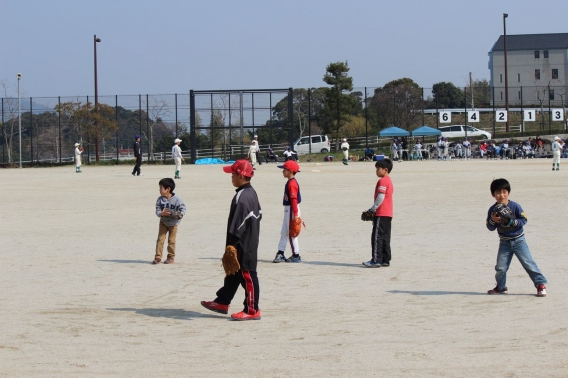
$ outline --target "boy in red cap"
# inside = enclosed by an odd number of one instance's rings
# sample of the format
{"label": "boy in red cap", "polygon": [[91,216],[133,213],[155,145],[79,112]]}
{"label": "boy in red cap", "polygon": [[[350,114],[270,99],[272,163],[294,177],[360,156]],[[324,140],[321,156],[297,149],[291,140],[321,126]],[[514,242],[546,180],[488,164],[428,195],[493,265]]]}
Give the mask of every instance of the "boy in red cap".
{"label": "boy in red cap", "polygon": [[[272,263],[288,262],[291,263],[297,263],[301,262],[298,239],[290,237],[289,232],[290,221],[295,218],[301,216],[300,212],[299,203],[301,203],[301,197],[299,185],[295,177],[296,173],[300,172],[298,162],[289,159],[285,164],[277,167],[283,169],[283,176],[288,179],[285,186],[283,202],[284,208],[284,214],[281,232],[281,238],[278,247],[278,251]],[[290,243],[292,254],[289,258],[285,258],[284,253],[287,243]]]}
{"label": "boy in red cap", "polygon": [[252,165],[246,160],[238,160],[231,166],[223,167],[224,172],[232,174],[232,185],[237,188],[231,204],[227,227],[226,246],[232,246],[236,248],[240,267],[239,271],[233,275],[227,275],[224,280],[224,285],[216,292],[217,298],[213,301],[201,301],[202,306],[212,311],[224,314],[228,313],[229,306],[239,286],[242,285],[245,290],[244,310],[230,316],[235,320],[261,320],[261,313],[258,307],[259,297],[259,283],[256,270],[257,266],[257,252],[259,241],[260,222],[262,214],[257,195],[250,182],[254,174]]}

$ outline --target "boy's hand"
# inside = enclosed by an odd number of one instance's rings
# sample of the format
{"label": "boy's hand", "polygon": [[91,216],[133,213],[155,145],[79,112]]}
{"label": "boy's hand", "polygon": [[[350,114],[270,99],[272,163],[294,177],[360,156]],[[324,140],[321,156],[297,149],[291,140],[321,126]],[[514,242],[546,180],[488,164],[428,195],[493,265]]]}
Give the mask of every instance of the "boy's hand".
{"label": "boy's hand", "polygon": [[171,211],[166,209],[163,209],[161,213],[161,216],[169,216],[171,215]]}
{"label": "boy's hand", "polygon": [[500,224],[501,220],[501,218],[498,213],[494,212],[491,215],[491,220],[495,223]]}

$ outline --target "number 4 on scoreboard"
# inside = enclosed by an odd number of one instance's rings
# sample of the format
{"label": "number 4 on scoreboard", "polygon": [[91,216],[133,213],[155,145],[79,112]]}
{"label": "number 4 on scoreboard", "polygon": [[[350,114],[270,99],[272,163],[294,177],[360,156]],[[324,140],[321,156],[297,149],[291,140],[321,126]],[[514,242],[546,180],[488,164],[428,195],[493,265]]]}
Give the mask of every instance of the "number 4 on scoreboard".
{"label": "number 4 on scoreboard", "polygon": [[467,111],[468,122],[479,122],[479,111]]}

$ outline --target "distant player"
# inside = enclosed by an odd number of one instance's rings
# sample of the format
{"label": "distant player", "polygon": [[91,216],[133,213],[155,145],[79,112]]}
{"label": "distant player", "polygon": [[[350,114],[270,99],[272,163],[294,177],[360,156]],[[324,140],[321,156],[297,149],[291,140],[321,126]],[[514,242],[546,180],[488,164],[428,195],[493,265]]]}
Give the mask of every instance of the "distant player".
{"label": "distant player", "polygon": [[553,141],[551,145],[553,153],[552,169],[554,172],[555,168],[555,162],[556,164],[556,170],[559,170],[559,165],[560,157],[563,146],[561,140],[558,136],[555,136]]}
{"label": "distant player", "polygon": [[471,142],[471,138],[466,138],[463,143],[464,151],[464,155],[466,160],[469,160],[471,157],[471,146],[472,148]]}
{"label": "distant player", "polygon": [[254,168],[257,162],[257,147],[256,142],[254,139],[251,143],[251,146],[249,147],[248,156],[250,159],[251,164],[253,167],[253,171],[254,170],[256,170],[256,168]]}
{"label": "distant player", "polygon": [[350,148],[349,144],[347,143],[347,139],[344,138],[342,141],[341,148],[344,156],[343,160],[343,164],[348,166],[349,147]]}
{"label": "distant player", "polygon": [[81,155],[84,150],[83,148],[80,148],[80,143],[76,143],[74,144],[75,148],[75,153],[76,173],[82,173],[81,168]]}
{"label": "distant player", "polygon": [[140,169],[142,162],[142,156],[140,139],[140,135],[135,135],[135,141],[133,145],[134,154],[135,158],[135,166],[132,173],[133,176],[140,176],[141,174],[141,169]]}
{"label": "distant player", "polygon": [[174,179],[178,179],[181,178],[180,175],[181,165],[185,160],[182,155],[182,153],[180,145],[182,141],[181,139],[177,138],[174,141],[175,144],[172,148],[172,157],[174,160],[176,168],[175,175]]}

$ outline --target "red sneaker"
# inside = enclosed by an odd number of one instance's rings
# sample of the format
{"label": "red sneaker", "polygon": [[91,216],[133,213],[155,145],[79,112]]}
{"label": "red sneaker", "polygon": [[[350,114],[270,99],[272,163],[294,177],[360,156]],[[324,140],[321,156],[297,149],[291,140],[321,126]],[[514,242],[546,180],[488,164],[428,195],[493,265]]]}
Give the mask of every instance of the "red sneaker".
{"label": "red sneaker", "polygon": [[243,311],[236,313],[232,314],[231,317],[234,320],[240,321],[251,320],[260,320],[261,318],[261,313],[259,309],[254,315],[250,315],[246,313]]}
{"label": "red sneaker", "polygon": [[214,312],[215,312],[223,314],[228,314],[229,305],[221,304],[217,303],[213,301],[201,301],[201,305],[206,308]]}
{"label": "red sneaker", "polygon": [[152,264],[158,264],[162,261],[160,259],[156,258],[152,261]]}
{"label": "red sneaker", "polygon": [[164,262],[164,264],[174,264],[175,262],[173,258],[167,258]]}
{"label": "red sneaker", "polygon": [[537,297],[545,297],[546,295],[546,286],[543,284],[539,284],[537,288]]}
{"label": "red sneaker", "polygon": [[490,295],[497,294],[507,294],[508,290],[506,286],[503,290],[499,290],[497,285],[494,289],[488,290],[488,292],[486,292]]}

